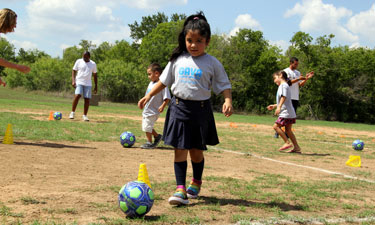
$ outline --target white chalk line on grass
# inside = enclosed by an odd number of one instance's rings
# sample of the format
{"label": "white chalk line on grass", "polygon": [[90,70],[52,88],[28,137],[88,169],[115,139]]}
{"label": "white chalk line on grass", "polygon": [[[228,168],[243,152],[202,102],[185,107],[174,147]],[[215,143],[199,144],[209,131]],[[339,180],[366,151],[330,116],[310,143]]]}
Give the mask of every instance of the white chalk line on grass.
{"label": "white chalk line on grass", "polygon": [[266,160],[282,164],[298,167],[309,169],[334,175],[339,175],[344,177],[345,178],[362,181],[370,183],[375,184],[375,181],[373,180],[365,179],[353,176],[348,175],[343,173],[331,171],[324,169],[308,166],[306,166],[294,163],[282,161],[266,157],[256,155],[252,153],[248,153],[238,152],[231,150],[224,149],[216,147],[211,146],[210,148],[230,153],[242,155],[249,155],[257,158]]}

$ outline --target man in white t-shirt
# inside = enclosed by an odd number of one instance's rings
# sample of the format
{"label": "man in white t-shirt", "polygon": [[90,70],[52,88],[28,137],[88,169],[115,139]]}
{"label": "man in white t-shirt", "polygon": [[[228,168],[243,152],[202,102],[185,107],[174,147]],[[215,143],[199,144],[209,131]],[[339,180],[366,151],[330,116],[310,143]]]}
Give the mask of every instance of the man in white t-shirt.
{"label": "man in white t-shirt", "polygon": [[292,84],[291,89],[291,96],[293,107],[297,115],[297,109],[299,105],[299,87],[300,87],[304,86],[308,79],[312,78],[314,74],[313,70],[312,72],[307,73],[305,77],[297,70],[299,63],[297,58],[293,56],[290,60],[290,66],[283,70],[287,73],[288,77]]}
{"label": "man in white t-shirt", "polygon": [[93,91],[95,95],[97,92],[97,67],[95,62],[90,59],[90,53],[86,51],[81,59],[78,59],[75,63],[73,67],[72,74],[72,85],[75,89],[75,96],[72,105],[72,111],[69,117],[70,119],[74,119],[75,113],[76,108],[80,98],[82,95],[84,98],[84,106],[83,121],[89,121],[87,115],[89,107],[91,97],[92,87],[92,76],[94,77],[94,81],[95,85]]}

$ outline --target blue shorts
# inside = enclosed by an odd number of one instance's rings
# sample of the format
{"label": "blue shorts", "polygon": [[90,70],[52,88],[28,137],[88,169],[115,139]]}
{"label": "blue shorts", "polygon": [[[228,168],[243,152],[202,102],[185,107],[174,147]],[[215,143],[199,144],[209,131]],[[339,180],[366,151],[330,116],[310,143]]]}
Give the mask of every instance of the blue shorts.
{"label": "blue shorts", "polygon": [[91,94],[92,86],[77,85],[75,90],[75,94],[78,95],[80,95],[84,97],[84,98],[91,99]]}

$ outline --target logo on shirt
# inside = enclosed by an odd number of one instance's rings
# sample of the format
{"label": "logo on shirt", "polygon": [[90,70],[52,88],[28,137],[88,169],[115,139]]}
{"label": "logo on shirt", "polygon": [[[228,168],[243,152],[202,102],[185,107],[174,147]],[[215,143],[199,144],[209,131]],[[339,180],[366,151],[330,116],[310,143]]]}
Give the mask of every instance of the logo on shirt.
{"label": "logo on shirt", "polygon": [[183,67],[179,68],[179,78],[180,78],[182,83],[189,83],[196,84],[197,80],[201,80],[200,79],[202,75],[202,70],[198,68],[186,67]]}

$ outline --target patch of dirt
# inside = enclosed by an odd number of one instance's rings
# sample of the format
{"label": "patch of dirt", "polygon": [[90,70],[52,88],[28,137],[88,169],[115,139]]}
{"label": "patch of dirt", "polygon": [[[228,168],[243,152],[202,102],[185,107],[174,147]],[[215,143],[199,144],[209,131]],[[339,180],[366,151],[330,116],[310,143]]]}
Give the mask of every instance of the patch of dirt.
{"label": "patch of dirt", "polygon": [[346,137],[351,137],[366,136],[371,138],[375,138],[375,134],[374,132],[351,130],[338,128],[328,127],[307,126],[306,126],[307,129],[314,131],[319,134],[325,134],[333,136],[338,136],[343,138]]}
{"label": "patch of dirt", "polygon": [[[123,148],[116,142],[103,143],[103,142],[81,144],[66,142],[34,142],[26,141],[17,141],[12,145],[0,144],[0,189],[0,202],[11,209],[12,213],[22,213],[22,223],[30,223],[35,220],[50,221],[78,222],[80,224],[103,222],[100,218],[124,218],[124,214],[116,207],[119,188],[129,181],[136,180],[140,163],[146,164],[151,183],[156,182],[168,182],[172,183],[170,190],[158,190],[166,194],[160,195],[160,200],[156,201],[152,209],[148,214],[149,217],[174,214],[167,200],[174,189],[173,149],[167,148],[162,148],[151,150],[145,150],[135,147],[127,149]],[[264,160],[254,157],[218,151],[208,151],[206,155],[204,176],[213,176],[233,178],[249,181],[255,178],[254,169],[258,175],[264,173],[272,173],[281,174],[297,180],[307,180],[336,179],[325,173],[304,168],[296,168],[292,166]],[[192,208],[196,204],[202,204],[210,198],[225,199],[229,203],[221,208],[228,212],[236,211],[241,203],[229,196],[222,196],[208,188],[202,188],[201,199],[191,201]],[[230,223],[230,213],[219,213],[218,218],[220,222]],[[306,212],[292,209],[288,212],[297,215],[302,215]],[[26,204],[22,199],[36,199],[36,204]],[[254,213],[258,216],[265,214],[264,210],[254,209]],[[188,176],[187,180],[191,179],[191,166],[189,161]],[[3,224],[12,221],[12,217],[7,217]],[[250,204],[245,201],[241,204]],[[291,157],[304,157],[291,155]],[[208,213],[202,213],[201,217]],[[255,200],[251,204],[256,204]]]}
{"label": "patch of dirt", "polygon": [[[117,205],[118,190],[126,183],[137,179],[139,166],[142,162],[146,164],[151,183],[158,183],[167,182],[171,184],[167,189],[153,189],[158,197],[151,211],[147,214],[147,218],[158,218],[164,215],[190,217],[197,216],[202,219],[201,223],[218,224],[230,224],[233,213],[241,214],[241,206],[255,205],[264,202],[256,199],[249,201],[237,199],[227,193],[216,192],[210,182],[205,180],[206,176],[225,177],[249,181],[262,174],[279,174],[289,177],[295,181],[301,181],[342,180],[342,175],[334,176],[321,170],[314,170],[308,167],[320,168],[319,160],[329,161],[323,169],[351,175],[353,168],[344,165],[342,158],[328,157],[324,159],[318,155],[306,153],[301,155],[291,154],[283,154],[275,160],[307,166],[299,167],[292,164],[286,164],[253,156],[234,153],[218,150],[211,150],[205,153],[205,167],[203,179],[204,182],[199,200],[192,200],[188,210],[172,210],[167,201],[174,190],[175,181],[173,163],[174,154],[172,149],[164,147],[151,150],[140,149],[138,142],[134,148],[125,149],[117,142],[95,142],[85,143],[15,140],[15,144],[11,145],[0,144],[0,210],[3,205],[10,208],[11,213],[22,215],[22,217],[2,216],[0,223],[5,224],[17,221],[21,221],[26,224],[37,220],[70,223],[76,222],[80,224],[97,223],[105,223],[104,218],[126,218]],[[272,134],[272,126],[244,123],[216,122],[218,129],[223,128],[234,129],[245,132],[259,132]],[[334,136],[341,135],[354,136],[358,134],[375,137],[374,133],[322,127],[296,127],[296,131],[308,129]],[[138,121],[142,120],[141,113],[137,116],[106,114],[105,116],[89,112],[93,123],[112,117],[129,119]],[[299,210],[297,206],[292,204],[280,206],[290,215],[308,217],[315,213]],[[364,167],[356,169],[359,174],[375,170],[375,159],[363,159]],[[213,200],[221,201],[220,211],[211,210],[194,211],[195,206],[203,207],[208,204],[212,205]],[[254,207],[249,209],[254,217],[273,216],[272,211]],[[48,120],[49,111],[44,112],[36,111],[17,112],[17,113],[32,114],[34,119],[43,120]],[[371,205],[375,200],[375,190],[368,190],[368,198],[361,203]],[[329,214],[346,214],[342,209],[329,209]],[[192,174],[189,160],[187,181],[191,179]],[[163,123],[165,118],[159,118],[158,123]],[[11,112],[1,108],[1,112]],[[31,199],[32,204],[24,200]],[[70,112],[62,112],[65,116]]]}

